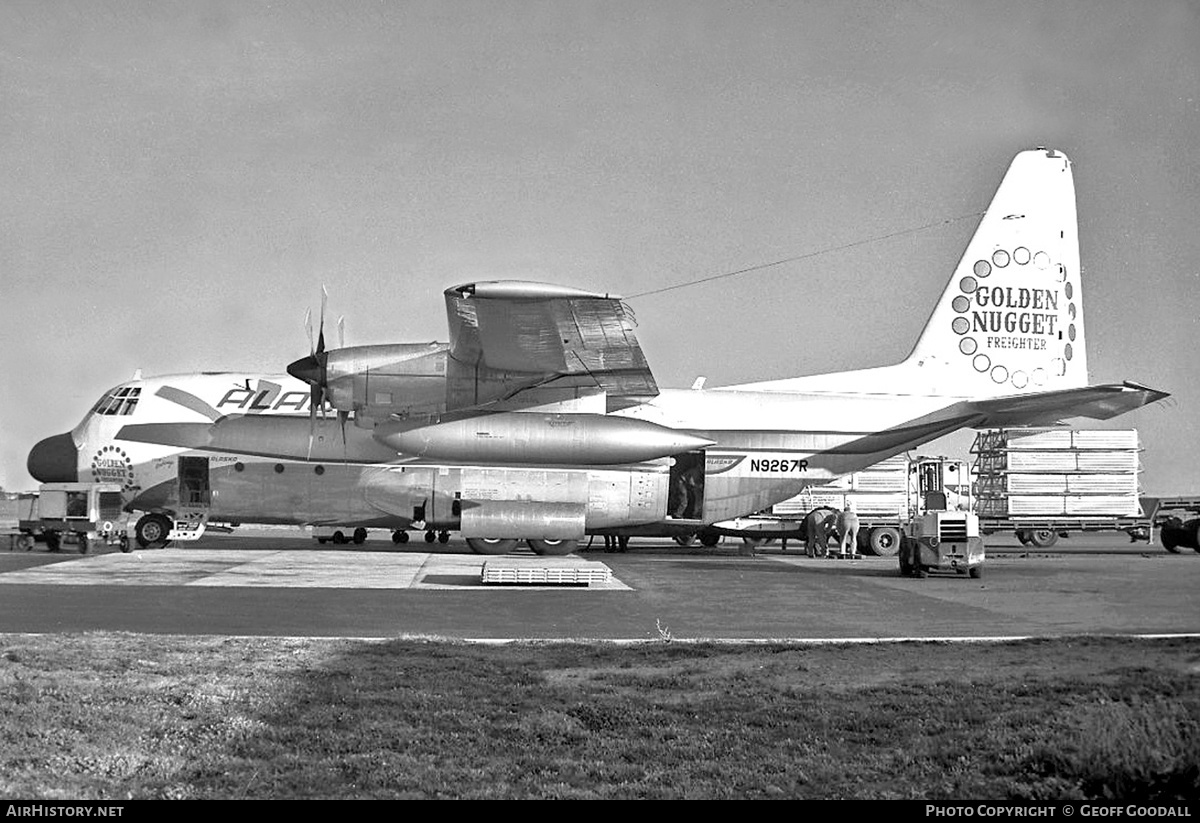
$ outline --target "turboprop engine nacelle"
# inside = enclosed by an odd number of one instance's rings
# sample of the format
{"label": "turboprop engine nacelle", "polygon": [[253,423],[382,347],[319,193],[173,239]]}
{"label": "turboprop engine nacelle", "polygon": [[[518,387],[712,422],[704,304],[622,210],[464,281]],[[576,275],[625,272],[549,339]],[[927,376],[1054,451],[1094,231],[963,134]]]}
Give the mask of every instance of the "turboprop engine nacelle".
{"label": "turboprop engine nacelle", "polygon": [[479,416],[401,431],[394,423],[376,428],[375,438],[402,453],[431,459],[486,463],[609,465],[645,461],[706,447],[714,441],[646,421],[598,414],[550,414],[526,412],[510,412]]}

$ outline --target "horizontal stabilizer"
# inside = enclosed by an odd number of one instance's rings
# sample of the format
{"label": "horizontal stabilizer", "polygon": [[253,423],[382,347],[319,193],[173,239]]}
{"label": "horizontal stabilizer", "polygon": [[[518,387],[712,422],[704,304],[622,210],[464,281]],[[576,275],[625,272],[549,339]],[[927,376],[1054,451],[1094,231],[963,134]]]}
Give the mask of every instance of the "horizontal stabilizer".
{"label": "horizontal stabilizer", "polygon": [[970,402],[968,406],[982,415],[982,420],[974,426],[981,428],[1052,425],[1068,418],[1081,417],[1099,420],[1106,420],[1168,397],[1168,393],[1127,382],[1122,384],[1108,384],[1014,396],[1002,397]]}

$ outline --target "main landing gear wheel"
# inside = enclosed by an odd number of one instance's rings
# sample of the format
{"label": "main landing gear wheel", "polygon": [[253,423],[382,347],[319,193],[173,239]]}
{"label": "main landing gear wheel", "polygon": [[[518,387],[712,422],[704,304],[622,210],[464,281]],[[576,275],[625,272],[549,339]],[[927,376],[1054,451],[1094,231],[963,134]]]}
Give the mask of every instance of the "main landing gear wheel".
{"label": "main landing gear wheel", "polygon": [[424,537],[424,542],[431,544],[436,540],[437,536],[434,531],[426,531]]}
{"label": "main landing gear wheel", "polygon": [[696,541],[696,534],[680,534],[673,536],[673,540],[681,547],[687,547],[693,545]]}
{"label": "main landing gear wheel", "polygon": [[569,554],[575,551],[578,545],[578,540],[558,539],[531,539],[526,541],[530,549],[536,554],[542,556],[561,556]]}
{"label": "main landing gear wheel", "polygon": [[392,533],[392,542],[395,544],[403,544],[408,543],[410,538],[407,531],[397,530]]}
{"label": "main landing gear wheel", "polygon": [[166,546],[172,525],[170,519],[161,513],[149,513],[139,519],[135,527],[135,537],[141,548],[160,547]]}
{"label": "main landing gear wheel", "polygon": [[447,531],[443,531],[438,534],[437,539],[440,544],[448,544],[450,537],[450,533]]}
{"label": "main landing gear wheel", "polygon": [[483,538],[468,538],[466,542],[473,552],[484,555],[498,555],[505,554],[513,550],[517,544],[517,539]]}
{"label": "main landing gear wheel", "polygon": [[362,527],[359,527],[354,530],[352,538],[354,544],[361,545],[365,542],[368,534],[367,529]]}
{"label": "main landing gear wheel", "polygon": [[699,539],[701,544],[706,547],[714,547],[721,542],[722,536],[721,534],[715,531],[706,529],[701,531],[699,534]]}

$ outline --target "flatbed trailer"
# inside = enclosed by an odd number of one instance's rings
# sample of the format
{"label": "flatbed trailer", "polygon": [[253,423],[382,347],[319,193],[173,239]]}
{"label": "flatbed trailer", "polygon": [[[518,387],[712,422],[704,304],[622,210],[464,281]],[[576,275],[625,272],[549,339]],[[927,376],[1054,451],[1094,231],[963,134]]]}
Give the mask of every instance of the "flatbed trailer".
{"label": "flatbed trailer", "polygon": [[[1137,516],[1018,517],[980,517],[980,529],[985,535],[1013,531],[1022,543],[1040,548],[1047,548],[1054,545],[1060,537],[1067,537],[1075,533],[1120,532],[1128,534],[1132,542],[1154,543],[1156,533],[1160,534],[1165,526],[1168,530],[1183,528],[1200,514],[1200,494],[1176,497],[1139,497],[1142,513]],[[1169,540],[1161,545],[1167,550],[1177,554],[1180,546],[1189,546],[1188,542],[1176,543]],[[1191,531],[1196,532],[1196,526],[1190,526]]]}

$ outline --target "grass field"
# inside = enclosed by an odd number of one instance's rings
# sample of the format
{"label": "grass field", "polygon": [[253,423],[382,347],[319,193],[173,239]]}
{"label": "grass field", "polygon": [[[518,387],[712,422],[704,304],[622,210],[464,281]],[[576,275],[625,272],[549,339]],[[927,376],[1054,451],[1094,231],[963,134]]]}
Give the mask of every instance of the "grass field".
{"label": "grass field", "polygon": [[371,641],[184,637],[108,634],[38,636],[0,635],[0,795],[9,798],[881,798],[1194,800],[1200,796],[1200,641],[1085,639],[971,645],[929,644],[812,646],[683,644],[663,642],[645,645],[561,644],[486,646],[419,640]]}

